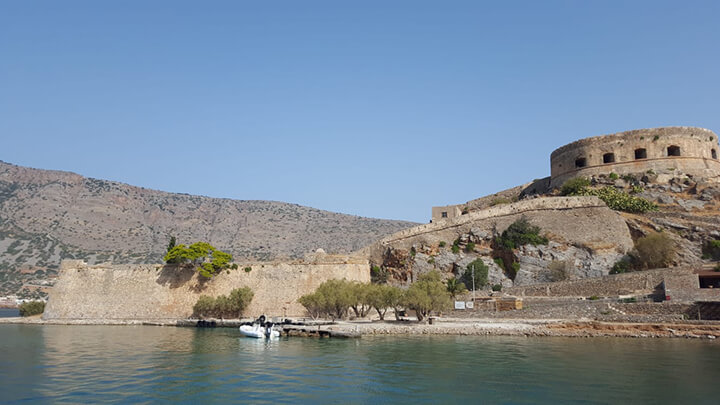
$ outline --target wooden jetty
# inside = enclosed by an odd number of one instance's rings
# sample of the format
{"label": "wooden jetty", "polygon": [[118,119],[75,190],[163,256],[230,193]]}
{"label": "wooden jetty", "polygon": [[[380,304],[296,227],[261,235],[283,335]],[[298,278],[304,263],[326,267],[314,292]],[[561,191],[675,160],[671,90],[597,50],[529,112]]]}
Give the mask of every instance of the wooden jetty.
{"label": "wooden jetty", "polygon": [[[321,338],[359,338],[362,334],[355,332],[349,332],[333,330],[327,326],[335,324],[331,322],[311,321],[292,321],[290,322],[276,323],[275,327],[280,330],[282,336],[316,337]],[[216,327],[233,328],[239,328],[240,325],[249,323],[248,320],[232,319],[212,319],[206,320],[187,319],[183,320],[179,320],[173,325],[183,327],[216,328]],[[155,323],[145,323],[149,325]]]}

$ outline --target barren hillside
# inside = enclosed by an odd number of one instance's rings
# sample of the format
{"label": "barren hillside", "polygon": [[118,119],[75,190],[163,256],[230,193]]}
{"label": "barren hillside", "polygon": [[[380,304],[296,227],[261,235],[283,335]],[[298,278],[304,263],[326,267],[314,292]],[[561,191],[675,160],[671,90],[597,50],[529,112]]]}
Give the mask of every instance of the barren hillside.
{"label": "barren hillside", "polygon": [[73,173],[27,168],[0,162],[0,295],[30,290],[53,276],[62,258],[81,258],[91,263],[110,261],[117,263],[160,262],[171,234],[175,236],[180,244],[203,240],[231,253],[237,258],[268,259],[300,256],[319,247],[329,252],[351,252],[393,232],[416,225],[410,222],[366,218],[330,212],[282,202],[233,200],[171,193],[146,189],[116,182],[87,178]]}

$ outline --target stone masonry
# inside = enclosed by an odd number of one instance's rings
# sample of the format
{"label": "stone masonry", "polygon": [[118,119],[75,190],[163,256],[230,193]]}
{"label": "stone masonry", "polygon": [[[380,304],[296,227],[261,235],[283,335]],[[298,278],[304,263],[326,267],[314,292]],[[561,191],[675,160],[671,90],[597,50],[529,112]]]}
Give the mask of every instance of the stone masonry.
{"label": "stone masonry", "polygon": [[[300,296],[311,293],[323,282],[330,279],[345,279],[363,282],[370,282],[367,260],[353,257],[329,257],[322,260],[306,261],[253,263],[243,264],[236,270],[224,271],[208,281],[199,281],[197,272],[191,269],[159,265],[98,265],[90,266],[79,260],[67,260],[62,262],[58,281],[50,294],[43,318],[49,320],[75,319],[94,320],[138,320],[183,319],[192,315],[192,307],[201,295],[215,296],[226,295],[234,288],[249,287],[254,291],[254,298],[243,314],[253,318],[262,314],[269,316],[305,316],[306,310],[296,301]],[[250,272],[243,271],[244,267],[252,267]]]}

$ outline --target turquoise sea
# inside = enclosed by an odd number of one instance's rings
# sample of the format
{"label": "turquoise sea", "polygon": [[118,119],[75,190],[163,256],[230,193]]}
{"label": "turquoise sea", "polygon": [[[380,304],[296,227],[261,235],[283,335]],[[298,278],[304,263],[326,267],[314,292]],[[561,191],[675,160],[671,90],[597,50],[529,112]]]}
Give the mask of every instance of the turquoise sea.
{"label": "turquoise sea", "polygon": [[665,339],[477,337],[366,337],[355,339],[284,338],[273,342],[243,338],[233,329],[202,329],[144,326],[74,326],[0,325],[0,403],[153,403],[157,402],[204,403],[412,403],[507,403],[672,403],[683,404],[718,403],[720,374],[720,342]]}

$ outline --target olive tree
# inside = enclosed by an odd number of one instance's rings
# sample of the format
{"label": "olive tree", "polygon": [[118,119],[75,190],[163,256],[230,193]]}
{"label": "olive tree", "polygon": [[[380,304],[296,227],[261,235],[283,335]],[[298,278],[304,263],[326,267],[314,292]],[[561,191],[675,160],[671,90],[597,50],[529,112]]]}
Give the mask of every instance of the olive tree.
{"label": "olive tree", "polygon": [[418,321],[422,321],[433,311],[440,311],[450,307],[450,296],[447,291],[446,286],[441,280],[440,272],[432,271],[419,277],[407,290],[404,295],[404,303],[406,307],[416,312]]}

